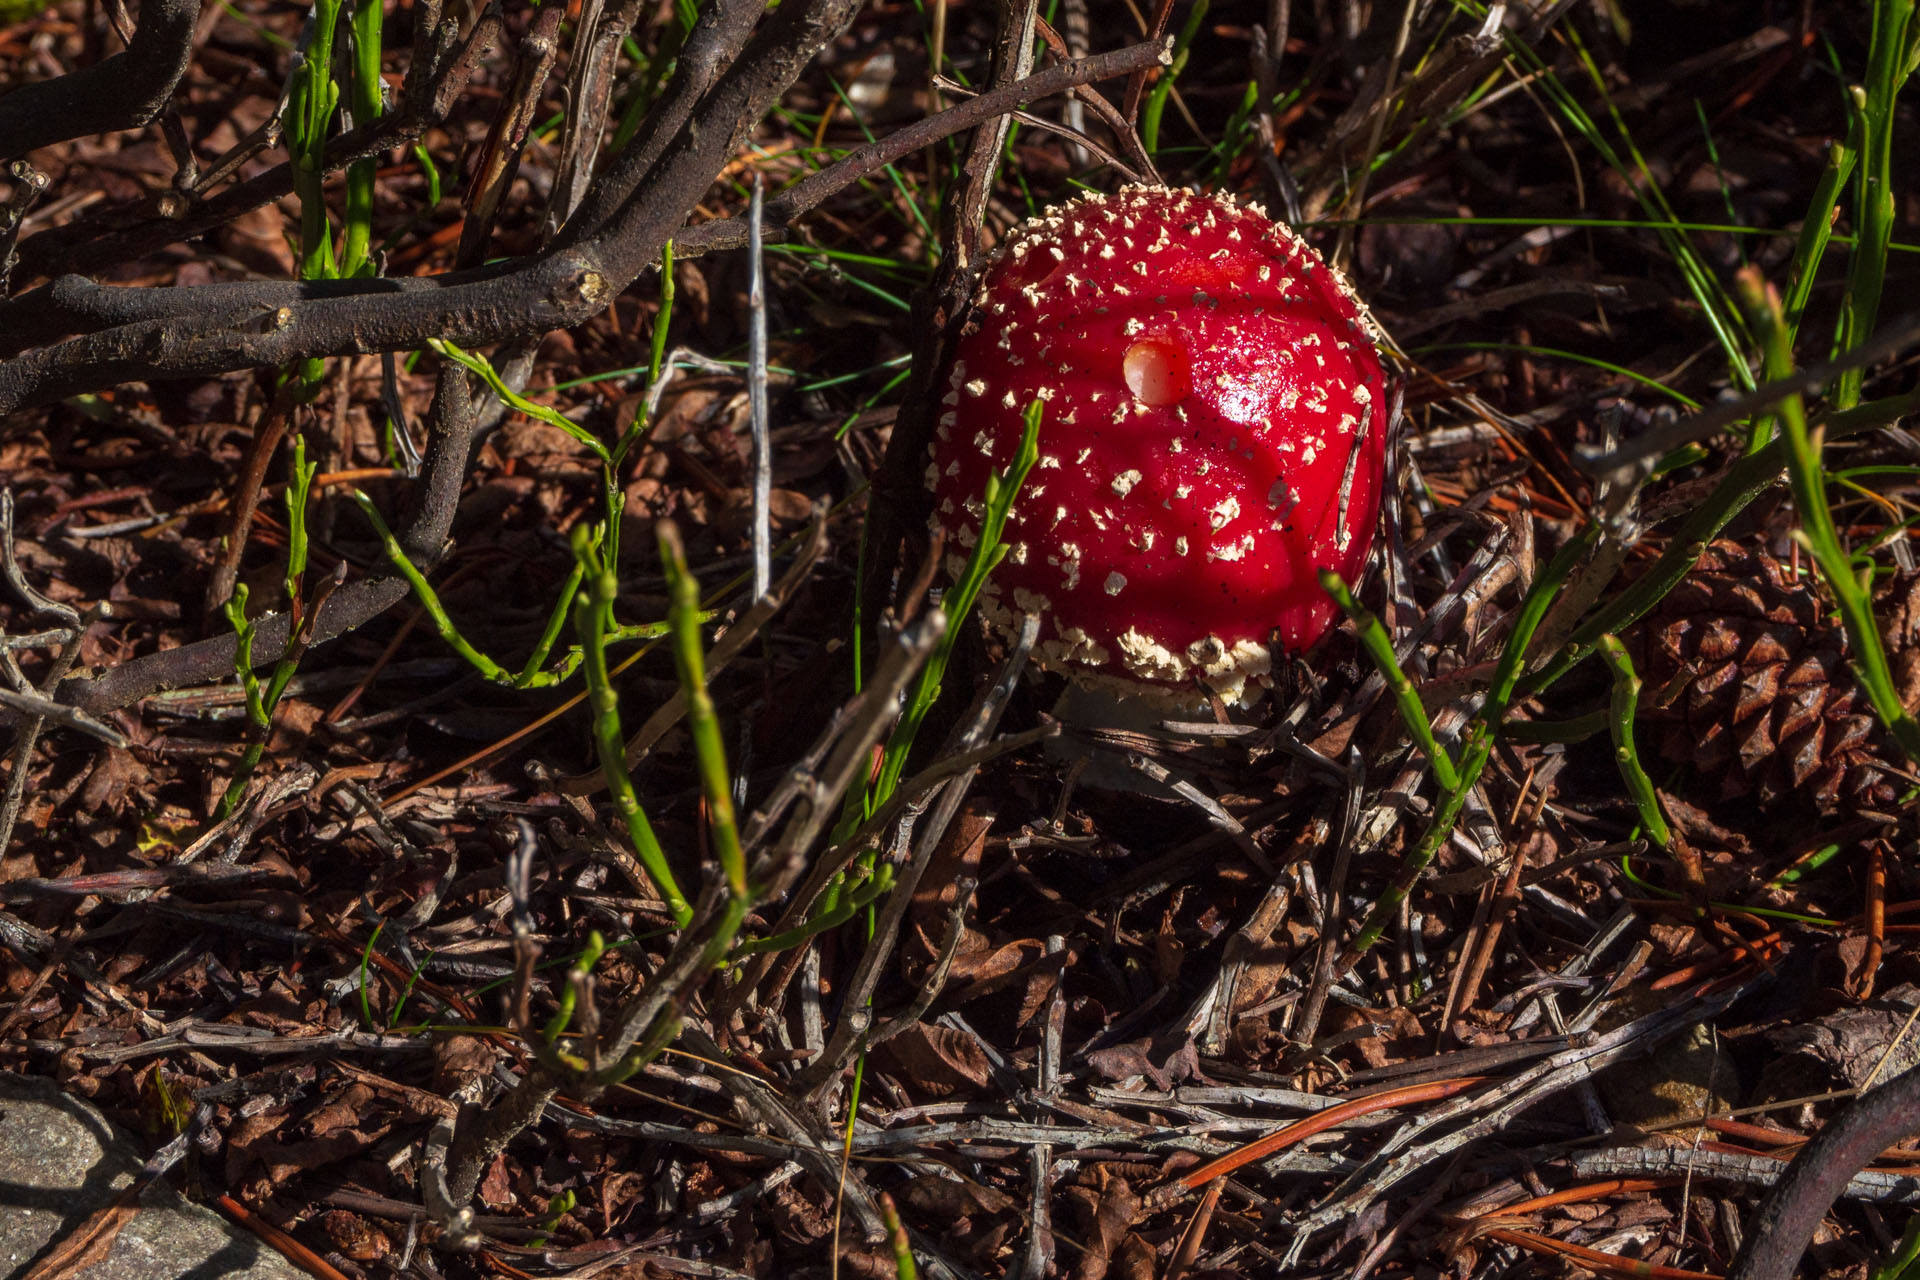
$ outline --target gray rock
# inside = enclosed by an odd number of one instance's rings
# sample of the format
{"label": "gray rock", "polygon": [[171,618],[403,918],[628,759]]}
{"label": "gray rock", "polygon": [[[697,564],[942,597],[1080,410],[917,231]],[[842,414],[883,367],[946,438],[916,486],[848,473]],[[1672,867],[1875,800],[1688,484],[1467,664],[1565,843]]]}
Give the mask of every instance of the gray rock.
{"label": "gray rock", "polygon": [[[62,1239],[134,1181],[143,1163],[137,1149],[93,1107],[64,1093],[51,1082],[0,1072],[0,1280],[24,1275],[50,1245]],[[140,1211],[121,1229],[105,1259],[80,1273],[80,1280],[301,1280],[304,1274],[254,1236],[208,1209],[186,1202],[162,1179],[142,1193]]]}

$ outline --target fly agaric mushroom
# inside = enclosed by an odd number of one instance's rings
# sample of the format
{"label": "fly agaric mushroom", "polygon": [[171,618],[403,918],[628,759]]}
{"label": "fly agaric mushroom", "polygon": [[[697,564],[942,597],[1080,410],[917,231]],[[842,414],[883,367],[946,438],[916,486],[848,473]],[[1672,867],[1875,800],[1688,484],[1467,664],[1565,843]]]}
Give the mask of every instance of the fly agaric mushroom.
{"label": "fly agaric mushroom", "polygon": [[1037,663],[1092,686],[1171,708],[1198,708],[1209,690],[1230,705],[1250,705],[1270,683],[1274,649],[1302,651],[1326,630],[1336,610],[1316,575],[1328,567],[1353,580],[1367,559],[1383,488],[1388,393],[1369,322],[1343,279],[1290,230],[1225,199],[1133,186],[1113,196],[1084,195],[1017,229],[988,268],[957,350],[938,425],[929,482],[955,574],[979,534],[987,476],[1014,458],[1027,404],[1045,401],[1037,459],[1004,532],[1008,550],[980,601],[988,621],[1011,631],[1018,613],[1042,617]]}

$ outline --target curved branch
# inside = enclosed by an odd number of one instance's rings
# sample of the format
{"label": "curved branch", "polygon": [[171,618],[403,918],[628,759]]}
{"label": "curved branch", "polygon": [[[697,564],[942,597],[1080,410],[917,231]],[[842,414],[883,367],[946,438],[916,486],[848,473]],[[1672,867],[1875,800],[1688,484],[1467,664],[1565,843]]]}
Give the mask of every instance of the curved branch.
{"label": "curved branch", "polygon": [[[431,335],[477,344],[557,328],[583,320],[654,259],[667,202],[654,197],[658,184],[649,182],[570,257],[563,250],[527,265],[490,267],[438,276],[339,281],[226,283],[185,288],[139,289],[102,286],[81,276],[66,276],[0,307],[0,342],[28,325],[47,331],[100,330],[0,366],[0,413],[88,390],[122,378],[204,374],[298,358],[415,346]],[[767,203],[769,235],[889,163],[989,118],[1078,86],[1165,62],[1164,46],[1145,43],[1097,56],[1062,63],[925,119],[850,154]],[[732,218],[684,230],[675,238],[678,257],[744,245],[745,222]],[[607,240],[651,249],[644,257],[630,248],[605,262]],[[590,196],[573,223],[591,222],[600,205]],[[732,43],[723,25],[714,43],[722,51]],[[619,186],[630,179],[616,170],[603,179]],[[175,326],[190,319],[195,331],[184,335]]]}
{"label": "curved branch", "polygon": [[[233,680],[236,638],[222,635],[128,661],[92,679],[70,678],[58,692],[59,700],[89,714],[104,715],[164,689]],[[308,643],[310,649],[359,628],[407,596],[409,585],[401,579],[382,577],[351,583],[333,592],[321,607]],[[257,623],[253,654],[257,666],[276,662],[285,651],[289,630],[286,613],[265,614]]]}
{"label": "curved branch", "polygon": [[[673,135],[637,189],[590,238],[491,277],[465,272],[405,286],[390,278],[325,289],[309,285],[225,286],[210,300],[232,304],[210,316],[199,310],[196,290],[154,290],[149,300],[126,299],[125,306],[151,317],[28,352],[0,365],[0,415],[134,379],[208,376],[241,368],[277,366],[301,359],[411,349],[437,336],[480,345],[577,325],[602,310],[658,257],[662,245],[683,223],[746,134],[824,44],[850,21],[860,0],[814,0],[781,7],[759,30]],[[292,289],[299,302],[274,303]],[[185,307],[193,307],[192,324],[183,323]]]}
{"label": "curved branch", "polygon": [[48,80],[27,84],[0,98],[0,161],[11,160],[37,149],[76,138],[141,126],[157,116],[169,101],[188,64],[199,6],[196,0],[143,0],[136,29],[127,49],[88,67]]}
{"label": "curved branch", "polygon": [[[860,0],[789,0],[760,29],[673,136],[640,188],[592,239],[576,249],[553,252],[506,274],[465,273],[454,282],[370,281],[375,290],[301,284],[300,302],[246,315],[247,285],[159,291],[161,306],[210,291],[228,308],[195,333],[176,310],[32,352],[0,365],[0,404],[15,408],[117,381],[286,363],[307,356],[406,348],[443,334],[473,342],[497,341],[572,325],[598,312],[643,269],[693,208],[746,133],[824,44],[850,23]],[[127,705],[162,687],[220,679],[232,671],[234,640],[220,637],[125,663],[91,682],[69,681],[61,701],[96,712]],[[470,441],[437,436],[408,534],[412,548],[437,550],[451,521]],[[406,595],[406,584],[383,576],[340,589],[316,619],[315,642],[359,627]],[[253,656],[256,665],[277,661],[288,639],[287,619],[276,613],[258,621]]]}
{"label": "curved branch", "polygon": [[1784,1178],[1772,1190],[1747,1225],[1744,1243],[1726,1280],[1791,1280],[1820,1222],[1846,1184],[1879,1153],[1920,1131],[1920,1067],[1916,1067],[1860,1096],[1795,1155]]}

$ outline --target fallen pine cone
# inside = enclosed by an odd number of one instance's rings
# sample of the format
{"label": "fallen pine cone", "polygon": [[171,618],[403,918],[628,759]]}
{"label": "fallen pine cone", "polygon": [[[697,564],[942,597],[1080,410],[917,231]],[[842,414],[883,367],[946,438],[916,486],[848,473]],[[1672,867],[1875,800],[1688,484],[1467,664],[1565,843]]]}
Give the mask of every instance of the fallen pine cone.
{"label": "fallen pine cone", "polygon": [[[1761,810],[1892,810],[1911,784],[1912,766],[1881,726],[1848,661],[1849,640],[1810,569],[1800,574],[1765,551],[1718,541],[1636,630],[1633,648],[1644,686],[1640,718],[1652,730],[1647,740],[1669,762],[1693,767],[1709,794],[1727,800],[1751,797]],[[1897,687],[1909,708],[1920,702],[1920,570],[1897,574],[1877,592],[1876,611]]]}

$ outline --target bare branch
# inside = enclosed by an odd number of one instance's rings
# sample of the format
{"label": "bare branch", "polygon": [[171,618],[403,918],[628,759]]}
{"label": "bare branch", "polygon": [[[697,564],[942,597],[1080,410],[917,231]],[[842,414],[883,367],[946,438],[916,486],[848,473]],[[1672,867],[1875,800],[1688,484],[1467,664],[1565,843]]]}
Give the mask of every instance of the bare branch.
{"label": "bare branch", "polygon": [[128,48],[91,66],[48,80],[27,84],[0,98],[0,161],[17,158],[37,149],[79,137],[139,127],[159,114],[171,97],[188,64],[199,6],[196,0],[142,0],[138,23]]}

